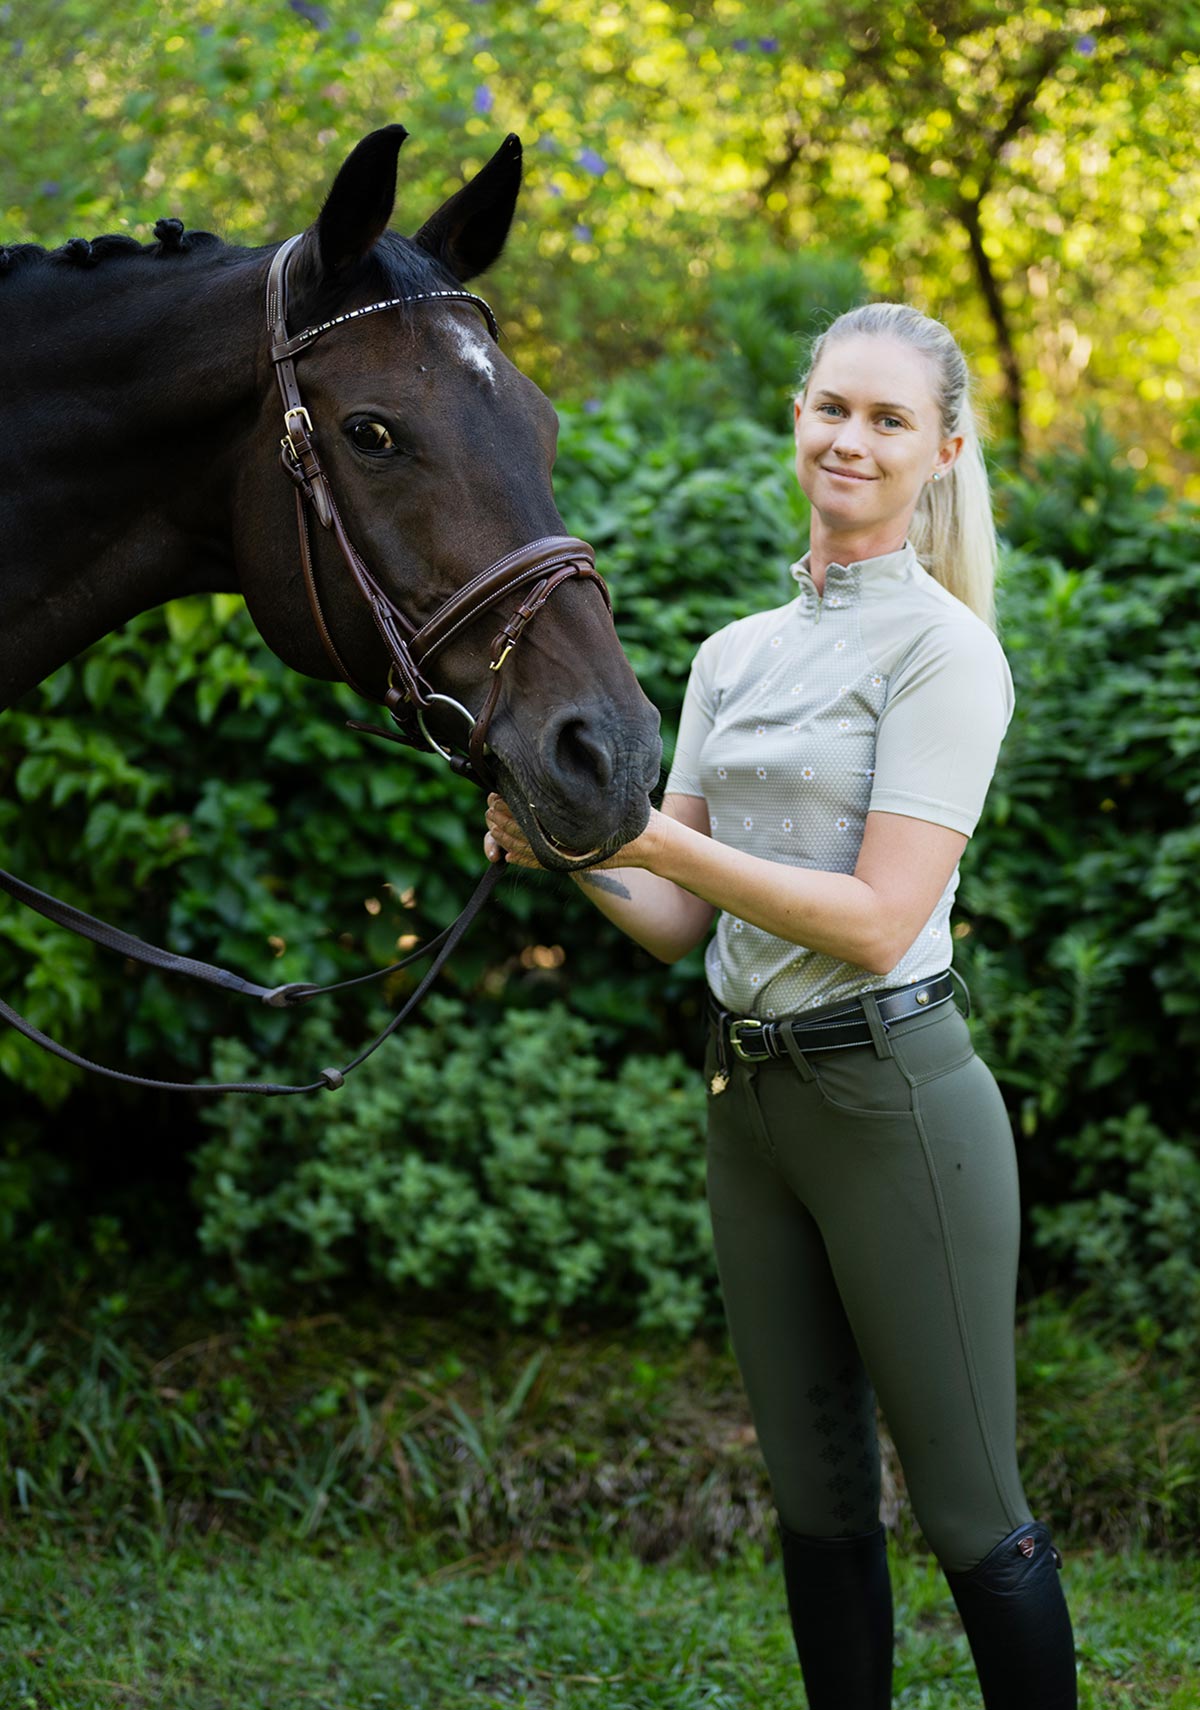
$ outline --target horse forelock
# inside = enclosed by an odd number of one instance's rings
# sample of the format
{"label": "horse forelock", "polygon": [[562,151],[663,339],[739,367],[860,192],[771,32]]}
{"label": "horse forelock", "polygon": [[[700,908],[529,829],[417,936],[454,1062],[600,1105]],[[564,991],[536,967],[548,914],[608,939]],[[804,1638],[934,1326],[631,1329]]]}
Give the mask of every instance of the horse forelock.
{"label": "horse forelock", "polygon": [[427,290],[460,288],[458,281],[448,269],[425,250],[407,238],[390,230],[385,232],[374,246],[370,258],[389,296],[401,297]]}

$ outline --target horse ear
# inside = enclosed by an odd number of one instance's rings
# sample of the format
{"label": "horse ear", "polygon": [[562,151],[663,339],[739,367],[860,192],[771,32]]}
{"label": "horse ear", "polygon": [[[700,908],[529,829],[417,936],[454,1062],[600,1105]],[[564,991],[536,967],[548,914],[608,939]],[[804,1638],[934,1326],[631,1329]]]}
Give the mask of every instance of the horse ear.
{"label": "horse ear", "polygon": [[355,147],[340,168],[315,225],[322,268],[327,275],[343,273],[364,259],[387,227],[395,201],[397,156],[408,134],[402,125],[394,124],[370,133]]}
{"label": "horse ear", "polygon": [[522,154],[520,139],[511,133],[478,174],[457,192],[423,225],[413,241],[444,264],[461,283],[485,271],[498,258],[508,235],[521,182]]}

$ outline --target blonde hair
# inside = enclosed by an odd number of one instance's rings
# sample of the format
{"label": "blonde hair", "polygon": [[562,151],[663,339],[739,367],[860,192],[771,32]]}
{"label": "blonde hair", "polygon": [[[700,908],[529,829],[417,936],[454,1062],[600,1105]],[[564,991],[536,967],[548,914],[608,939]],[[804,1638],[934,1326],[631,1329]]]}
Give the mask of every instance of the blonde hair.
{"label": "blonde hair", "polygon": [[932,576],[995,630],[997,547],[988,476],[982,452],[967,363],[953,335],[942,324],[906,305],[884,302],[861,305],[839,316],[812,343],[806,368],[800,383],[800,397],[828,344],[858,335],[887,336],[908,344],[930,358],[943,438],[962,436],[963,445],[956,463],[935,482],[925,482],[908,533],[915,553]]}

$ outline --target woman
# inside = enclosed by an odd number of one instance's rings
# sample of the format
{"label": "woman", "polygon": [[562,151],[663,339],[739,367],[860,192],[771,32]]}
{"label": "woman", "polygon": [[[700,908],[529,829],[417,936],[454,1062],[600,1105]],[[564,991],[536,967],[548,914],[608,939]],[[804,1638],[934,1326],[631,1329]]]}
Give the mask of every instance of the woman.
{"label": "woman", "polygon": [[[996,540],[962,352],[943,326],[902,305],[874,304],[844,314],[817,340],[795,407],[796,475],[812,506],[811,550],[792,570],[798,593],[786,606],[735,622],[703,643],[693,667],[662,811],[613,860],[575,880],[608,918],[665,962],[687,953],[718,922],[705,959],[710,991],[708,1190],[726,1312],[779,1515],[789,1609],[811,1710],[880,1710],[891,1703],[892,1608],[879,1496],[875,1395],[890,1425],[919,1524],[946,1573],[967,1632],[988,1710],[1069,1710],[1076,1702],[1073,1638],[1049,1533],[1031,1518],[1016,1466],[1013,1325],[1019,1197],[1011,1130],[999,1092],[952,998],[950,914],[961,855],[980,813],[1013,705],[1011,677],[991,622]],[[487,854],[537,865],[504,802],[489,798]]]}

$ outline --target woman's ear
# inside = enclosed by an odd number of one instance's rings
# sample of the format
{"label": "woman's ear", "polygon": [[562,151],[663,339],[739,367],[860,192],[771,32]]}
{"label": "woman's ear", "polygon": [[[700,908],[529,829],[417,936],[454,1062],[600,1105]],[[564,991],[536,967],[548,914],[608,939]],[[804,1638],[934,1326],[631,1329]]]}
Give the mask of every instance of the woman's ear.
{"label": "woman's ear", "polygon": [[957,461],[965,442],[962,434],[943,441],[939,449],[938,457],[934,466],[935,471],[940,475],[947,475]]}

